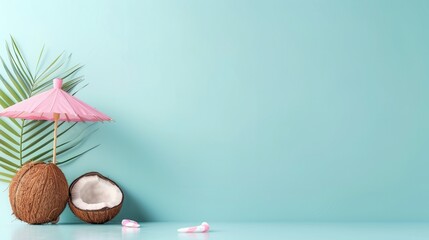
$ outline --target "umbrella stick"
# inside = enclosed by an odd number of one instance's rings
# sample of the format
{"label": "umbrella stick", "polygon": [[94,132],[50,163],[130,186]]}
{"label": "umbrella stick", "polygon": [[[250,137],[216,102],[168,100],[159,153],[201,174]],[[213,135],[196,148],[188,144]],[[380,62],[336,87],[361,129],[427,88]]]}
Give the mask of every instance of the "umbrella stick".
{"label": "umbrella stick", "polygon": [[58,113],[54,113],[54,133],[53,150],[53,159],[52,163],[55,164],[57,163],[56,158],[56,153],[57,137],[57,130],[59,115]]}

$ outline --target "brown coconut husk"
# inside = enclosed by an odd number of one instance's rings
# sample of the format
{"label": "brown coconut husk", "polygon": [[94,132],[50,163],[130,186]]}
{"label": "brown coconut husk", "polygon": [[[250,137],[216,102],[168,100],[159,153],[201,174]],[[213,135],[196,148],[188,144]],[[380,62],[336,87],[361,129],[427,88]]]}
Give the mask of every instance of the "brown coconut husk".
{"label": "brown coconut husk", "polygon": [[12,179],[9,189],[9,199],[14,215],[19,219],[30,224],[43,224],[58,221],[60,215],[63,211],[67,203],[68,197],[68,185],[65,177],[62,171],[54,164],[38,163],[30,162],[23,165],[23,166]]}
{"label": "brown coconut husk", "polygon": [[[71,210],[75,215],[77,217],[81,220],[88,223],[93,224],[102,224],[107,222],[113,219],[120,211],[122,207],[124,199],[124,195],[122,190],[117,183],[97,172],[89,172],[79,177],[73,181],[69,188],[69,199],[68,203]],[[107,207],[97,210],[89,210],[81,209],[74,205],[71,193],[71,191],[76,183],[82,178],[87,176],[97,176],[112,183],[113,184],[118,187],[122,194],[122,198],[120,204],[112,208]]]}

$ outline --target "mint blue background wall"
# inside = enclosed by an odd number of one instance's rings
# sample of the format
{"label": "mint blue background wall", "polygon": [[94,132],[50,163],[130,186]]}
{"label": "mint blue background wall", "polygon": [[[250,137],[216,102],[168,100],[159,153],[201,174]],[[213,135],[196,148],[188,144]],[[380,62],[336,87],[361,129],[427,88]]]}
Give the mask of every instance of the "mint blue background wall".
{"label": "mint blue background wall", "polygon": [[[317,221],[410,221],[429,220],[429,176],[428,172],[429,114],[428,104],[429,76],[429,1],[136,1],[2,1],[0,9],[0,39],[6,39],[13,33],[32,64],[44,42],[52,55],[63,50],[73,54],[74,61],[85,64],[84,74],[90,85],[78,94],[80,98],[113,117],[116,122],[101,125],[101,129],[90,142],[103,144],[99,148],[63,169],[69,181],[88,171],[97,170],[117,181],[127,194],[122,216],[148,221],[274,221],[278,220]],[[2,192],[0,199],[1,222],[10,222],[7,192]],[[62,216],[62,222],[77,221],[68,209]],[[4,47],[2,43],[0,55],[5,56]]]}

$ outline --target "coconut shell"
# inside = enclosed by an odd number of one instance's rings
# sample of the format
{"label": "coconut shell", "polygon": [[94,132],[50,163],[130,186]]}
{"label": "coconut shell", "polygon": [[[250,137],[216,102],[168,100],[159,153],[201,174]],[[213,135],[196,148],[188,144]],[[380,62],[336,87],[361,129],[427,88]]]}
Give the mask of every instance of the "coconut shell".
{"label": "coconut shell", "polygon": [[[68,203],[71,210],[75,215],[77,217],[81,220],[88,223],[95,224],[102,224],[107,222],[114,218],[120,211],[123,205],[124,195],[122,189],[112,180],[108,178],[97,172],[89,172],[79,177],[73,181],[69,188],[69,199]],[[108,181],[118,187],[122,194],[122,198],[120,204],[112,208],[107,207],[97,210],[89,210],[81,209],[74,205],[71,192],[75,184],[82,178],[88,176],[98,176],[98,177]]]}
{"label": "coconut shell", "polygon": [[62,171],[54,164],[38,163],[30,162],[23,165],[23,166],[12,179],[9,189],[9,198],[13,213],[17,218],[30,224],[43,224],[58,221],[60,215],[63,211],[67,203],[68,197],[68,185],[65,177]]}

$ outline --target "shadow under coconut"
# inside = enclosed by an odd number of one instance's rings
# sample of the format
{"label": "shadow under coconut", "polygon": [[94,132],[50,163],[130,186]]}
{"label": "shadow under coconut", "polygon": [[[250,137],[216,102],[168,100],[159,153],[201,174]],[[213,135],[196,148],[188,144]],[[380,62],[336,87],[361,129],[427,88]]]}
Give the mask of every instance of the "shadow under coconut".
{"label": "shadow under coconut", "polygon": [[48,224],[44,225],[29,225],[25,224],[14,230],[12,240],[35,240],[50,239],[61,240],[65,239],[82,240],[113,240],[122,239],[123,234],[120,226],[104,225],[76,224],[62,224],[52,225]]}
{"label": "shadow under coconut", "polygon": [[113,240],[122,239],[122,235],[121,230],[118,226],[118,228],[113,228],[107,225],[102,226],[100,225],[95,228],[94,229],[94,225],[83,225],[76,228],[74,228],[70,235],[75,240]]}
{"label": "shadow under coconut", "polygon": [[136,199],[135,196],[125,189],[122,189],[122,190],[124,194],[124,200],[122,208],[118,215],[110,222],[114,223],[118,223],[123,219],[130,219],[134,220],[138,222],[142,222],[152,218],[152,216],[150,216],[149,212],[145,211],[142,203],[141,200]]}
{"label": "shadow under coconut", "polygon": [[62,229],[55,225],[35,225],[23,224],[23,225],[15,229],[14,230],[12,236],[12,240],[22,240],[43,239],[66,239],[66,235],[62,230]]}

